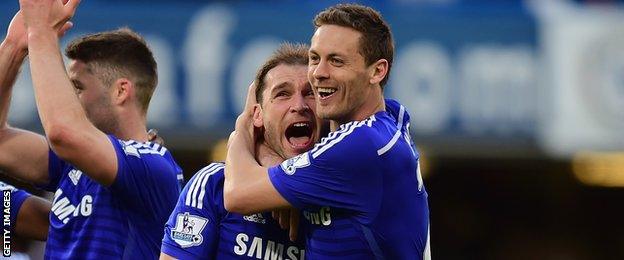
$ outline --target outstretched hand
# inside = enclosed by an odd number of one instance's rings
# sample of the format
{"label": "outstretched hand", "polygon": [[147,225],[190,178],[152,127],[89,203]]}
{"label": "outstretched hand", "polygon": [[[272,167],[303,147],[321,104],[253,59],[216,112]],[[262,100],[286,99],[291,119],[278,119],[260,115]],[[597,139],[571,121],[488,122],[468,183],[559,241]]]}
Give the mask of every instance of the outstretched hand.
{"label": "outstretched hand", "polygon": [[[18,11],[14,16],[11,21],[8,28],[5,40],[14,43],[22,51],[26,52],[28,47],[27,44],[27,34],[26,25],[21,11]],[[67,31],[73,27],[73,23],[70,21],[68,21],[56,31],[59,38],[63,36]]]}
{"label": "outstretched hand", "polygon": [[[20,6],[20,10],[14,19],[20,19],[20,11],[23,18],[27,31],[38,30],[51,30],[57,32],[63,31],[63,28],[70,29],[66,27],[69,21],[73,16],[81,0],[19,0]],[[19,31],[20,27],[15,29]],[[71,22],[69,26],[71,28]]]}

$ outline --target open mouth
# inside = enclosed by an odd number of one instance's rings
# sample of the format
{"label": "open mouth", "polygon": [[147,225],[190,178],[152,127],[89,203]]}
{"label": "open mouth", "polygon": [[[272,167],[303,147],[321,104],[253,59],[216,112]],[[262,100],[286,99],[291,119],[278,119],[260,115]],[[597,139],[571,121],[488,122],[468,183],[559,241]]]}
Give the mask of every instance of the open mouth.
{"label": "open mouth", "polygon": [[318,88],[317,89],[318,93],[321,99],[324,99],[328,98],[334,94],[337,90],[333,88],[320,87]]}
{"label": "open mouth", "polygon": [[311,122],[297,122],[288,126],[285,132],[285,136],[289,143],[296,149],[309,147],[313,140],[313,128]]}

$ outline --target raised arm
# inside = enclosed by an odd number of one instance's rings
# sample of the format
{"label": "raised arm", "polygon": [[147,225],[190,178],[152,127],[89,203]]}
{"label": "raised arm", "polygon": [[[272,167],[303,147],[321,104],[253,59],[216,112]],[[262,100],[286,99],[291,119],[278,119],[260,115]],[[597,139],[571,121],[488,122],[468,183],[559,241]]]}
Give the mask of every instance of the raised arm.
{"label": "raised arm", "polygon": [[115,179],[117,171],[117,160],[114,148],[107,136],[89,121],[75,93],[65,69],[59,47],[59,40],[56,32],[60,25],[66,23],[73,15],[80,1],[76,0],[71,0],[67,2],[59,0],[20,0],[20,5],[27,26],[28,36],[28,48],[36,102],[43,127],[52,150],[62,159],[74,165],[95,180],[105,185],[111,185]]}
{"label": "raised arm", "polygon": [[[40,185],[46,184],[48,180],[48,145],[46,140],[43,136],[30,132],[15,128],[9,126],[7,120],[11,97],[12,89],[22,64],[27,54],[27,36],[23,18],[21,12],[17,12],[9,26],[6,37],[0,44],[0,170],[25,181]],[[70,28],[72,24],[67,24],[62,28],[61,33]]]}

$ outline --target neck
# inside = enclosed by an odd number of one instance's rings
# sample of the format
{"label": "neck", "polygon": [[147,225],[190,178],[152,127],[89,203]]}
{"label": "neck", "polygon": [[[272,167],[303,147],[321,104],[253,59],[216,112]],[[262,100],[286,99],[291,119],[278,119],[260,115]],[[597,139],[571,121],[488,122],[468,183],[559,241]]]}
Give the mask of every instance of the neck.
{"label": "neck", "polygon": [[381,87],[377,86],[372,92],[365,102],[352,113],[348,118],[335,120],[330,120],[330,127],[331,131],[336,131],[340,125],[354,121],[359,121],[364,120],[369,117],[380,111],[385,111],[385,102],[383,94]]}
{"label": "neck", "polygon": [[113,132],[118,138],[124,140],[134,140],[140,142],[147,142],[148,140],[147,130],[146,123],[146,117],[143,113],[136,111],[137,112],[132,112],[121,115],[122,120],[118,120],[120,126]]}
{"label": "neck", "polygon": [[260,140],[258,144],[255,146],[256,153],[256,159],[260,165],[264,166],[265,167],[269,167],[280,164],[280,163],[285,159],[281,157],[272,149],[270,147],[265,141],[261,140]]}

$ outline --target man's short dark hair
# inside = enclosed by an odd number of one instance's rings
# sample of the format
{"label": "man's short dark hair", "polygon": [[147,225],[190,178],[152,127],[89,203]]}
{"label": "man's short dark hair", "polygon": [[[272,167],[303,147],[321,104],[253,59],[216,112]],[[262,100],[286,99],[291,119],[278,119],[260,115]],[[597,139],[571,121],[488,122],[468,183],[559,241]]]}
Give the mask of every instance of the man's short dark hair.
{"label": "man's short dark hair", "polygon": [[381,59],[386,59],[388,62],[388,71],[385,78],[380,82],[381,88],[387,83],[392,65],[394,52],[394,44],[392,35],[388,24],[383,19],[380,13],[369,7],[356,4],[338,4],[328,8],[316,15],[314,19],[314,25],[316,29],[323,25],[336,25],[351,28],[361,33],[359,52],[364,57],[367,66]]}
{"label": "man's short dark hair", "polygon": [[308,45],[299,43],[296,44],[287,42],[280,45],[280,46],[273,54],[261,67],[258,71],[255,78],[256,88],[256,101],[260,104],[262,104],[263,96],[263,92],[266,86],[265,79],[266,76],[270,70],[282,64],[287,65],[299,65],[308,66],[308,53],[309,47]]}
{"label": "man's short dark hair", "polygon": [[142,37],[135,32],[127,28],[121,28],[116,30],[87,35],[74,40],[66,48],[65,53],[68,58],[84,62],[89,70],[93,73],[107,86],[113,85],[114,81],[122,77],[127,78],[133,82],[136,87],[136,96],[143,112],[147,112],[150,100],[158,81],[157,74],[157,65],[151,51]]}

